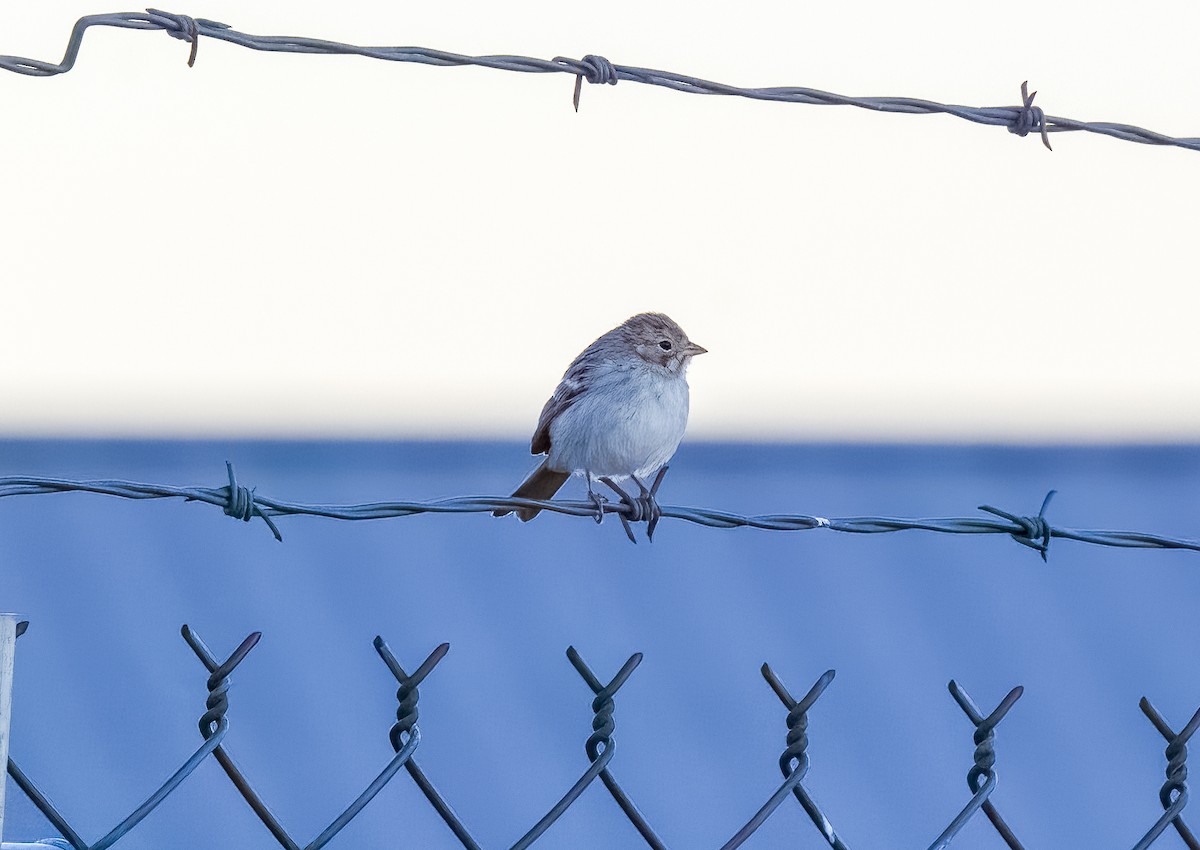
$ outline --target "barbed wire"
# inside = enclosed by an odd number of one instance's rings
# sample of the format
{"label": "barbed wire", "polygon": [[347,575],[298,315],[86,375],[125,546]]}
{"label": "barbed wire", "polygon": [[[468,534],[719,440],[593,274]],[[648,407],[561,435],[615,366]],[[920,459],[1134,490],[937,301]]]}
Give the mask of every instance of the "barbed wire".
{"label": "barbed wire", "polygon": [[1046,518],[1045,513],[1056,490],[1048,492],[1036,516],[1023,516],[983,504],[979,509],[998,518],[974,517],[912,518],[869,516],[831,517],[797,514],[743,515],[715,509],[662,505],[649,509],[644,497],[630,499],[624,494],[621,502],[551,501],[495,496],[468,496],[429,501],[399,501],[336,505],[303,504],[268,497],[238,483],[232,463],[226,462],[228,484],[218,487],[186,487],[115,480],[82,481],[32,476],[0,476],[0,498],[73,492],[100,494],[134,500],[177,498],[219,506],[226,515],[248,522],[257,517],[263,520],[279,542],[284,538],[273,518],[288,516],[311,516],[350,521],[395,518],[424,514],[470,514],[534,507],[559,514],[593,518],[598,524],[606,514],[617,514],[630,541],[637,543],[630,523],[646,521],[648,528],[661,516],[719,529],[742,527],[778,531],[802,531],[820,529],[855,534],[874,534],[913,530],[950,534],[1003,534],[1038,552],[1045,561],[1051,541],[1056,538],[1109,547],[1200,550],[1200,540],[1169,537],[1139,531],[1074,529],[1054,526]]}
{"label": "barbed wire", "polygon": [[63,60],[58,63],[8,55],[0,56],[0,68],[29,76],[51,76],[68,72],[74,67],[86,29],[97,26],[142,30],[158,30],[190,43],[188,66],[195,64],[201,35],[258,51],[315,54],[356,55],[383,60],[441,66],[476,66],[522,73],[566,73],[576,76],[573,100],[577,112],[582,82],[615,85],[620,81],[630,81],[688,93],[744,97],[750,99],[816,105],[845,105],[881,112],[908,114],[947,114],[979,124],[1007,127],[1008,131],[1022,137],[1036,132],[1048,149],[1050,133],[1084,131],[1136,143],[1200,150],[1200,137],[1174,137],[1124,123],[1084,121],[1049,115],[1033,103],[1036,92],[1030,93],[1026,83],[1022,83],[1020,106],[973,107],[905,97],[852,97],[800,86],[742,87],[706,80],[678,73],[613,63],[600,55],[587,55],[579,60],[562,56],[549,60],[510,55],[471,56],[421,47],[366,47],[307,37],[261,36],[240,32],[223,23],[149,8],[144,12],[99,14],[82,17],[74,25]]}
{"label": "barbed wire", "polygon": [[[318,850],[334,839],[404,767],[464,849],[482,850],[466,826],[414,760],[422,738],[418,722],[419,686],[448,653],[449,644],[437,646],[411,675],[405,671],[383,637],[376,636],[373,647],[398,683],[396,719],[387,732],[393,755],[368,787],[312,840],[303,845],[288,832],[227,750],[230,676],[262,638],[260,631],[249,634],[222,662],[193,629],[184,624],[181,635],[208,672],[205,710],[198,721],[203,744],[131,814],[95,843],[88,843],[25,772],[10,758],[7,765],[9,776],[66,840],[48,839],[47,844],[82,850],[106,850],[135,828],[207,758],[212,755],[265,827],[285,850]],[[633,654],[606,684],[595,674],[574,647],[567,648],[567,657],[593,694],[591,732],[584,745],[589,765],[576,782],[509,850],[525,850],[540,838],[598,777],[614,800],[652,850],[667,850],[667,846],[613,775],[610,766],[616,754],[614,697],[643,659],[640,653]],[[835,670],[825,671],[801,699],[796,699],[766,662],[760,672],[786,709],[786,747],[777,762],[784,779],[771,796],[720,849],[734,850],[742,845],[778,808],[789,794],[796,798],[828,845],[835,850],[850,850],[803,784],[811,765],[808,753],[808,712],[834,680]],[[945,850],[976,813],[983,810],[1010,850],[1024,850],[1014,832],[1002,818],[991,798],[996,787],[995,729],[1023,694],[1023,687],[1014,687],[987,716],[961,685],[951,679],[948,690],[974,727],[972,764],[966,776],[971,798],[928,848]],[[1181,816],[1187,801],[1186,743],[1200,726],[1200,709],[1177,734],[1144,697],[1140,708],[1167,741],[1167,779],[1159,793],[1163,814],[1133,849],[1145,850],[1172,824],[1191,850],[1200,847]]]}

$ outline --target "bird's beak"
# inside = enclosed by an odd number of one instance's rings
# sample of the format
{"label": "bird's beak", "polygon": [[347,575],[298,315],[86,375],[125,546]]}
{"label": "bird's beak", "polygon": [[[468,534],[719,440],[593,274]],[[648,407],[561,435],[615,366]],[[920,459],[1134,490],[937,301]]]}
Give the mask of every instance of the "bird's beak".
{"label": "bird's beak", "polygon": [[706,353],[709,351],[708,350],[690,341],[684,350],[685,356],[694,356]]}

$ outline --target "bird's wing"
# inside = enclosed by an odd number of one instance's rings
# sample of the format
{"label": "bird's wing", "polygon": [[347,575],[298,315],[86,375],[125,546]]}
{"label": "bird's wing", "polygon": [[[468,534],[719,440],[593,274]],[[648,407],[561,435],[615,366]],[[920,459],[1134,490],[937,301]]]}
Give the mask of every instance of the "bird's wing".
{"label": "bird's wing", "polygon": [[543,407],[531,443],[531,454],[539,454],[548,453],[551,445],[550,428],[554,420],[577,400],[586,390],[590,382],[591,372],[595,369],[582,354],[569,368],[553,394]]}

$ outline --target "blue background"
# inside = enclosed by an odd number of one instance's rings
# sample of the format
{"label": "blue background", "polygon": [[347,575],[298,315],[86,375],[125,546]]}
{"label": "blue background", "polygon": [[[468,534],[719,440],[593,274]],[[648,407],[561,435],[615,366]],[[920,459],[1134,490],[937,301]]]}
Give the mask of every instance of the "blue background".
{"label": "blue background", "polygon": [[[485,848],[510,846],[585,770],[591,693],[563,655],[572,644],[605,682],[635,650],[646,657],[617,697],[614,773],[670,847],[719,847],[777,788],[787,713],[758,673],[767,660],[798,697],[829,667],[838,678],[809,713],[812,767],[806,784],[851,848],[925,848],[967,801],[972,727],[945,689],[955,677],[987,712],[1017,683],[1027,690],[997,732],[998,808],[1029,847],[1131,847],[1158,817],[1165,743],[1137,709],[1146,694],[1178,729],[1200,704],[1196,617],[1200,594],[1200,553],[1110,549],[1056,540],[1048,564],[1004,536],[716,530],[664,519],[654,544],[629,545],[618,522],[545,515],[528,525],[483,515],[433,516],[362,522],[282,517],[280,545],[260,520],[244,526],[209,505],[65,494],[0,500],[0,608],[22,612],[33,624],[18,646],[12,754],[88,840],[96,840],[130,811],[196,748],[207,674],[177,633],[188,622],[222,658],[252,629],[265,636],[234,675],[226,746],[301,844],[315,836],[387,763],[396,685],[370,644],[381,633],[409,671],[443,640],[452,651],[421,687],[421,764]],[[1200,536],[1200,449],[1193,447],[1030,448],[684,444],[663,487],[662,502],[752,513],[966,517],[983,503],[1035,514],[1047,489],[1061,490],[1048,514],[1056,525]],[[314,504],[509,493],[534,462],[517,443],[34,442],[0,441],[0,473],[221,487],[231,459],[241,482],[273,497]],[[211,758],[118,846],[124,848],[277,847]],[[400,775],[330,846],[459,847],[406,775]],[[553,848],[645,847],[598,782],[535,846]],[[821,847],[824,842],[790,798],[746,847]],[[10,781],[6,840],[28,840],[53,834]],[[1003,843],[979,815],[954,846],[998,849]]]}

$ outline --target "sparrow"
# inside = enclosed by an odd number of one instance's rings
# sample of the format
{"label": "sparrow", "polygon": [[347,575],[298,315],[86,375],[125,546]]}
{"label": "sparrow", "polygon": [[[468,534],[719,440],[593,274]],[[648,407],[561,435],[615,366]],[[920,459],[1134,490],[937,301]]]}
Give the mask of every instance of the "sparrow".
{"label": "sparrow", "polygon": [[[547,456],[514,492],[511,497],[550,500],[572,474],[586,476],[589,500],[597,506],[597,522],[602,518],[604,498],[592,491],[595,480],[609,485],[633,508],[633,517],[650,519],[650,537],[659,514],[653,496],[684,434],[689,413],[689,390],[685,374],[693,357],[708,350],[692,342],[679,325],[663,313],[639,313],[598,338],[573,360],[542,410],[531,443],[531,453]],[[641,490],[642,507],[615,483],[631,477]],[[522,521],[532,520],[542,509],[535,507],[495,510],[495,517],[515,511]],[[650,489],[645,482],[656,470],[660,473]],[[633,538],[624,513],[620,514],[628,535]]]}

